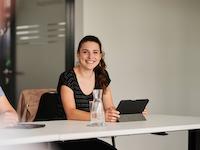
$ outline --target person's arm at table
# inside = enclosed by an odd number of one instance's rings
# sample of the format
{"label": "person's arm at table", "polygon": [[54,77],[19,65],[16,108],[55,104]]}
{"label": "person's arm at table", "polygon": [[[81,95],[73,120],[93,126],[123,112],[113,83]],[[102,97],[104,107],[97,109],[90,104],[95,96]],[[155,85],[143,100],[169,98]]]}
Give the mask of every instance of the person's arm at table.
{"label": "person's arm at table", "polygon": [[76,108],[74,96],[73,91],[68,87],[64,85],[62,85],[61,88],[61,99],[63,104],[64,110],[67,116],[67,119],[70,120],[83,120],[87,121],[90,120],[90,113],[88,112],[77,109]]}
{"label": "person's arm at table", "polygon": [[105,120],[108,122],[116,122],[120,117],[120,112],[116,110],[116,109],[113,103],[111,88],[109,85],[106,89],[106,90],[103,94],[103,101],[105,112]]}
{"label": "person's arm at table", "polygon": [[1,95],[3,96],[0,96],[0,119],[1,125],[6,126],[12,126],[18,123],[18,116],[16,112],[9,102],[5,95]]}

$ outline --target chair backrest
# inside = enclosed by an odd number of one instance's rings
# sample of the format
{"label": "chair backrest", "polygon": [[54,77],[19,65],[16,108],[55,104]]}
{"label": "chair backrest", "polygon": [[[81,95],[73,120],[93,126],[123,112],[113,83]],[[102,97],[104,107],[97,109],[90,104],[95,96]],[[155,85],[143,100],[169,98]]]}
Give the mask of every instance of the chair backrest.
{"label": "chair backrest", "polygon": [[19,118],[21,122],[33,121],[36,115],[40,100],[42,94],[46,93],[47,92],[56,92],[56,89],[52,88],[37,88],[35,89],[24,89],[20,94],[19,100],[18,102],[17,111]]}
{"label": "chair backrest", "polygon": [[35,118],[34,121],[41,121],[58,120],[66,120],[66,117],[62,104],[59,94],[56,92],[47,92],[43,94],[42,94],[39,105],[37,113]]}

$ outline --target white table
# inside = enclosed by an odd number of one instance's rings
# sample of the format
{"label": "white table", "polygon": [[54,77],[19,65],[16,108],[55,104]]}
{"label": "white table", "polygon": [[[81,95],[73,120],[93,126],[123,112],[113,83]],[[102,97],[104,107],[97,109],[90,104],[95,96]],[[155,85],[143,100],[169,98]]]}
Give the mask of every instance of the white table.
{"label": "white table", "polygon": [[77,139],[93,138],[100,137],[120,136],[140,134],[145,134],[159,132],[177,131],[184,130],[189,130],[200,129],[200,117],[182,116],[158,115],[149,115],[146,121],[125,122],[117,123],[108,123],[103,127],[91,127],[87,126],[88,121],[75,121],[67,120],[57,121],[35,122],[36,123],[43,123],[47,125],[43,128],[31,129],[0,129],[0,146],[3,145],[26,144],[33,143],[49,142],[54,141],[72,140]]}

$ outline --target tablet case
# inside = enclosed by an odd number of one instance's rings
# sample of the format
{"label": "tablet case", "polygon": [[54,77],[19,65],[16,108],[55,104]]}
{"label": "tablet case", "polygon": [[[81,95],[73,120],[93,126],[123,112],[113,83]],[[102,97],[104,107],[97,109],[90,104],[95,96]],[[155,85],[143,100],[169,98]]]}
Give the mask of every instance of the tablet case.
{"label": "tablet case", "polygon": [[148,99],[139,99],[135,100],[121,100],[117,108],[117,109],[120,113],[120,117],[118,121],[120,122],[135,121],[139,121],[146,120],[146,119],[143,115],[142,113],[144,110],[146,106],[149,101]]}
{"label": "tablet case", "polygon": [[6,127],[9,128],[22,129],[27,129],[40,128],[45,127],[45,124],[41,124],[31,123],[18,123],[17,125],[10,127]]}

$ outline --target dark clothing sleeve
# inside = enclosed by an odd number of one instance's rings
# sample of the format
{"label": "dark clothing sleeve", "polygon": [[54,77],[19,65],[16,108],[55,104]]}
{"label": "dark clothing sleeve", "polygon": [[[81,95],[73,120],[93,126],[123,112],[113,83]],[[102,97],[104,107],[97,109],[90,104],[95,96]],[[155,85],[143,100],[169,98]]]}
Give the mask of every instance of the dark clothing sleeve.
{"label": "dark clothing sleeve", "polygon": [[64,72],[60,75],[59,80],[57,87],[58,94],[59,92],[60,94],[60,89],[62,85],[65,85],[72,89],[74,91],[73,83],[75,82],[75,77],[73,77],[73,73],[71,71],[69,72]]}

